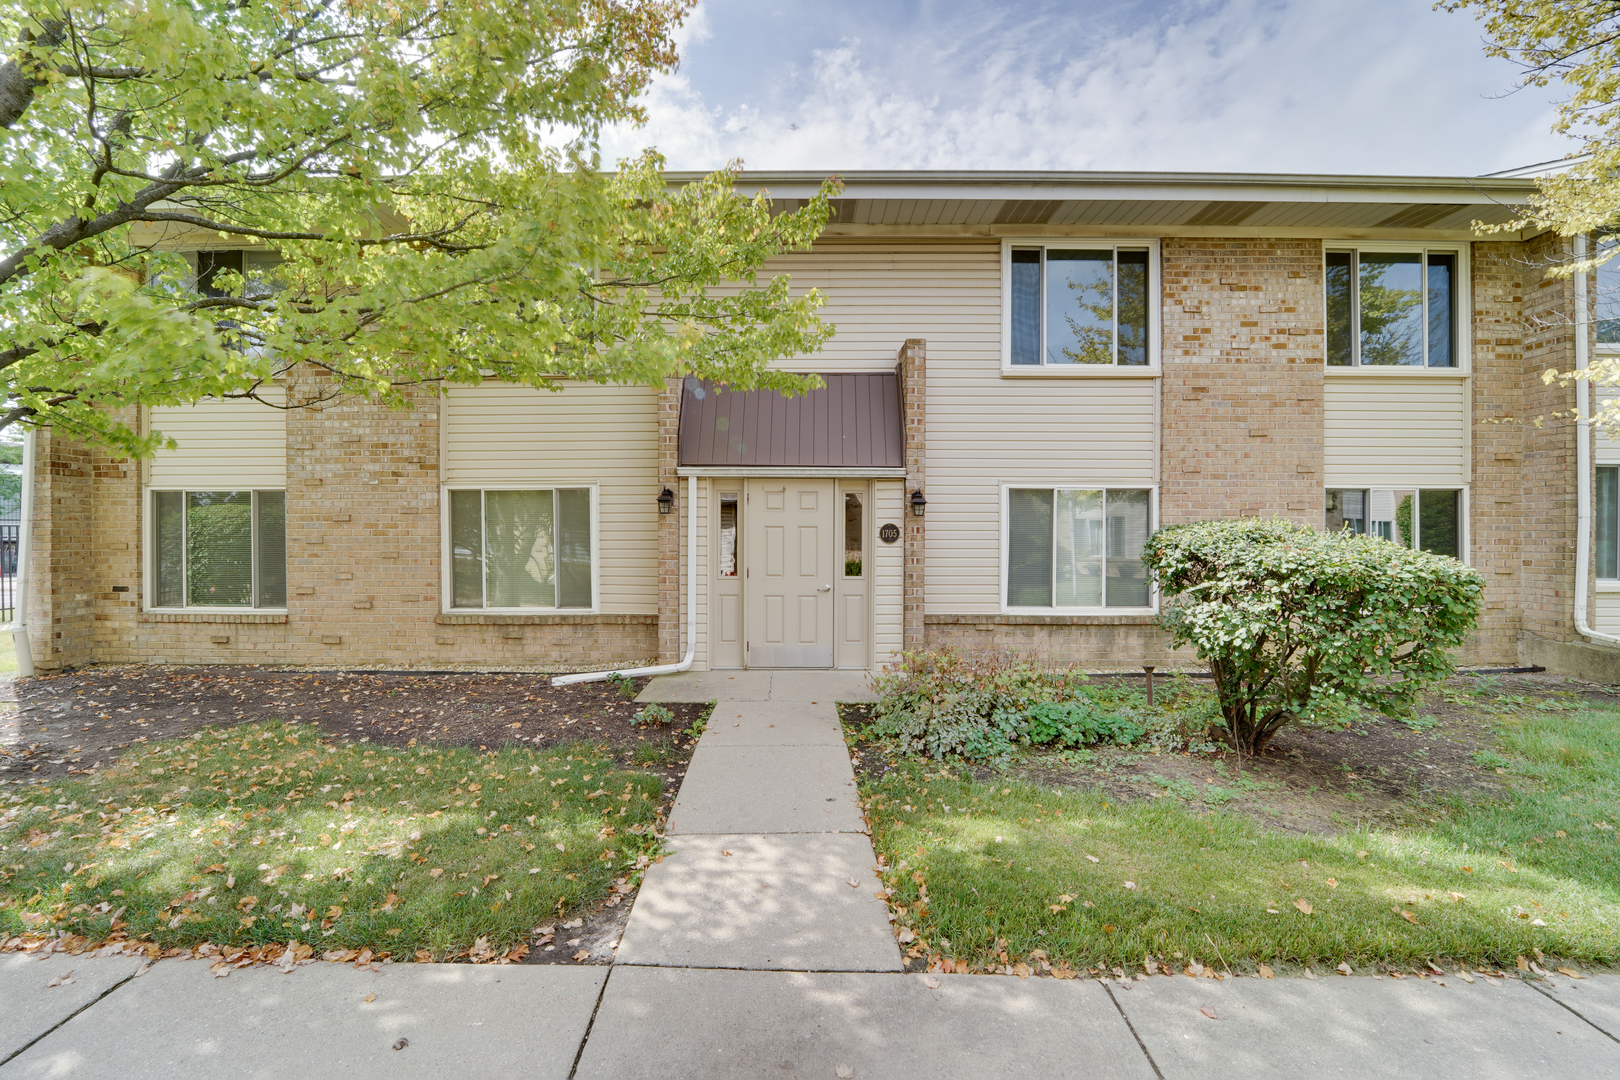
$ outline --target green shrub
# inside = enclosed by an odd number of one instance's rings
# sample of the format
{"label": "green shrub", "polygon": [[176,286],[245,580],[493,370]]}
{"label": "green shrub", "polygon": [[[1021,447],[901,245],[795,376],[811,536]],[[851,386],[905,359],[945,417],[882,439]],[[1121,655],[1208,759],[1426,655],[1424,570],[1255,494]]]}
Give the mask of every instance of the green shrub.
{"label": "green shrub", "polygon": [[1278,730],[1329,699],[1363,705],[1390,716],[1406,715],[1421,692],[1455,670],[1449,650],[1462,644],[1477,622],[1482,590],[1481,575],[1456,560],[1349,533],[1326,534],[1280,519],[1238,519],[1177,525],[1162,529],[1149,538],[1142,558],[1169,599],[1159,620],[1176,646],[1192,645],[1211,669],[1228,740],[1241,753],[1261,753]]}
{"label": "green shrub", "polygon": [[1146,727],[1127,717],[1103,713],[1091,701],[1080,699],[1066,702],[1041,703],[1030,708],[1025,715],[1026,723],[1022,737],[1029,743],[1036,745],[1080,746],[1104,742],[1124,744],[1136,741],[1146,733]]}
{"label": "green shrub", "polygon": [[1000,653],[965,656],[947,648],[903,653],[900,664],[873,680],[878,699],[872,710],[873,734],[894,738],[904,751],[939,758],[956,755],[975,761],[1003,761],[1017,742],[1027,741],[1031,710],[1037,706],[1075,700],[1087,680],[1081,671],[1043,669]]}
{"label": "green shrub", "polygon": [[640,726],[667,725],[673,722],[675,718],[673,712],[663,705],[654,703],[646,705],[636,714],[635,721]]}

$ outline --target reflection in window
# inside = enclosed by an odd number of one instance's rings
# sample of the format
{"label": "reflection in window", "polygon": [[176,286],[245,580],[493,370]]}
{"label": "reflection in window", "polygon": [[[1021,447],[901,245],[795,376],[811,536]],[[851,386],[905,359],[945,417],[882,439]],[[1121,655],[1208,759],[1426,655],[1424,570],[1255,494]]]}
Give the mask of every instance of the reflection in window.
{"label": "reflection in window", "polygon": [[1010,320],[1009,343],[1012,365],[1069,365],[1148,366],[1149,252],[1142,249],[1076,249],[1031,247],[1012,250],[1009,283]]}
{"label": "reflection in window", "polygon": [[1600,236],[1592,254],[1608,259],[1589,276],[1592,301],[1595,307],[1596,339],[1600,344],[1620,344],[1620,258],[1620,237],[1613,233]]}
{"label": "reflection in window", "polygon": [[1150,603],[1148,579],[1141,561],[1142,549],[1151,530],[1150,493],[1145,490],[1013,489],[1008,492],[1008,606],[1072,608],[1099,607],[1146,607]]}
{"label": "reflection in window", "polygon": [[152,603],[154,607],[284,607],[286,602],[285,499],[282,491],[243,491],[156,491],[152,492],[153,564]]}
{"label": "reflection in window", "polygon": [[1451,252],[1402,252],[1334,251],[1325,254],[1326,328],[1326,359],[1333,366],[1387,366],[1449,368],[1457,366],[1456,286],[1457,256]]}
{"label": "reflection in window", "polygon": [[1620,578],[1620,467],[1602,465],[1596,469],[1595,516],[1597,577],[1607,579]]}
{"label": "reflection in window", "polygon": [[1455,489],[1327,489],[1325,525],[1329,531],[1348,531],[1376,536],[1406,548],[1414,548],[1454,558],[1461,558],[1462,522],[1462,491]]}
{"label": "reflection in window", "polygon": [[452,606],[493,608],[589,608],[592,602],[591,575],[590,493],[588,489],[544,489],[536,490],[451,491]]}
{"label": "reflection in window", "polygon": [[862,544],[863,528],[862,496],[857,493],[846,493],[844,507],[844,576],[850,578],[861,578],[863,571],[863,548]]}
{"label": "reflection in window", "polygon": [[720,501],[718,577],[733,578],[738,577],[739,550],[738,541],[738,496],[734,494],[722,494]]}

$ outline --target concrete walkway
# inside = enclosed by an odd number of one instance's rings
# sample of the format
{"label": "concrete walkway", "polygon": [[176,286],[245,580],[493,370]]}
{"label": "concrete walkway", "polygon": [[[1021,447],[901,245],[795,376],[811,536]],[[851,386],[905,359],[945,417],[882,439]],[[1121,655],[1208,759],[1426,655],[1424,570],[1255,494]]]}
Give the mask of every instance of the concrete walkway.
{"label": "concrete walkway", "polygon": [[875,857],[860,810],[854,776],[835,701],[870,699],[864,673],[751,671],[694,673],[653,680],[640,701],[718,701],[679,790],[666,829],[667,857],[649,869],[635,901],[616,958],[616,965],[830,972],[900,971],[902,963],[874,869]]}
{"label": "concrete walkway", "polygon": [[836,673],[750,672],[686,676],[650,685],[646,700],[719,700],[671,814],[668,856],[646,875],[613,967],[386,965],[376,971],[316,963],[293,970],[243,969],[218,979],[204,962],[163,961],[144,971],[131,959],[0,954],[0,1079],[61,1077],[372,1076],[703,1077],[1155,1077],[1250,1080],[1261,1076],[1620,1075],[1620,976],[1521,980],[1197,979],[1171,975],[1131,982],[902,973],[853,791],[853,774],[831,702],[862,697],[865,682]]}

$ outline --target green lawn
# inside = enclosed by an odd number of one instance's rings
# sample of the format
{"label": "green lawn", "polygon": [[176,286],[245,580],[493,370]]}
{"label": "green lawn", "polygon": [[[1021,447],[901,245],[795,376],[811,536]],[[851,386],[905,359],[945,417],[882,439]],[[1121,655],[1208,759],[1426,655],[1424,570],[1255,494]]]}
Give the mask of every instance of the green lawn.
{"label": "green lawn", "polygon": [[1513,797],[1486,805],[1436,808],[1431,825],[1320,836],[1283,835],[1230,812],[1196,813],[1169,799],[1119,804],[1099,794],[1016,782],[979,783],[938,764],[903,760],[882,779],[863,779],[863,792],[898,919],[917,937],[916,953],[971,969],[999,967],[1024,959],[1077,968],[1191,962],[1251,971],[1259,964],[1412,964],[1432,957],[1512,965],[1521,954],[1601,962],[1620,961],[1620,710],[1587,708],[1506,718],[1500,748],[1519,789]]}
{"label": "green lawn", "polygon": [[652,831],[662,790],[659,776],[617,769],[610,757],[587,745],[544,750],[506,749],[494,752],[423,746],[405,749],[324,741],[313,726],[260,722],[134,749],[98,776],[0,795],[0,940],[20,933],[59,930],[102,939],[148,940],[162,947],[266,945],[296,939],[318,951],[362,948],[423,959],[507,950],[528,943],[537,924],[583,912],[637,874],[656,844]]}

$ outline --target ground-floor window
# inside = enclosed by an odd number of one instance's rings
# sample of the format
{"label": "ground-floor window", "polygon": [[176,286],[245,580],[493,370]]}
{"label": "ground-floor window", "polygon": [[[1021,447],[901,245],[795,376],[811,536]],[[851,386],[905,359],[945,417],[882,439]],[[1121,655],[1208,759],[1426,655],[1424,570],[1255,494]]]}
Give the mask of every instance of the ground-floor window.
{"label": "ground-floor window", "polygon": [[156,608],[216,607],[285,608],[286,602],[285,493],[278,490],[155,490],[150,492],[151,554],[150,606]]}
{"label": "ground-floor window", "polygon": [[1600,579],[1620,579],[1620,536],[1620,466],[1599,466],[1596,470],[1596,485],[1594,504],[1597,574]]}
{"label": "ground-floor window", "polygon": [[1344,530],[1377,536],[1402,546],[1461,559],[1463,555],[1465,520],[1463,492],[1459,489],[1439,488],[1337,488],[1326,490],[1325,527],[1330,531]]}
{"label": "ground-floor window", "polygon": [[588,487],[514,490],[481,489],[449,491],[449,534],[452,608],[493,609],[565,608],[590,609],[593,605],[592,491]]}
{"label": "ground-floor window", "polygon": [[1082,609],[1105,608],[1146,608],[1151,605],[1149,580],[1141,559],[1143,546],[1153,527],[1153,492],[1148,489],[1017,487],[1006,488],[1005,597],[1008,608]]}

